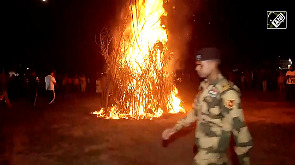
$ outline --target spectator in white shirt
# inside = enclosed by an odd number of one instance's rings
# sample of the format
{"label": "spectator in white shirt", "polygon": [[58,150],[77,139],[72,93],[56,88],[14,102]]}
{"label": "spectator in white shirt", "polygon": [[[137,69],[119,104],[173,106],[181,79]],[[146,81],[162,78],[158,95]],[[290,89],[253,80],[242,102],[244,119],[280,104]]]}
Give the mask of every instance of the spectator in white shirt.
{"label": "spectator in white shirt", "polygon": [[55,90],[54,86],[56,85],[56,81],[54,76],[55,72],[56,71],[52,71],[51,74],[46,76],[45,79],[46,89],[49,99],[50,102],[48,103],[51,104],[54,102],[55,98]]}

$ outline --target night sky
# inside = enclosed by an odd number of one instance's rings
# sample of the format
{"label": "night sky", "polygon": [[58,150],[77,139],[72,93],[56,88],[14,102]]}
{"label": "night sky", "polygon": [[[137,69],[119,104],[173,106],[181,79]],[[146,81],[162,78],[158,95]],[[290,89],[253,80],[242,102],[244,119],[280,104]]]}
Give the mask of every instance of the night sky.
{"label": "night sky", "polygon": [[[98,35],[103,27],[110,26],[119,20],[117,15],[119,14],[124,0],[47,0],[45,3],[40,0],[20,0],[18,1],[10,1],[2,5],[5,10],[3,25],[5,30],[3,31],[5,44],[1,57],[1,65],[11,69],[21,65],[44,71],[53,68],[62,73],[71,72],[80,72],[91,73],[101,70],[102,62],[103,58],[99,52],[99,46],[95,42],[95,35]],[[292,10],[291,2],[283,1],[258,1],[251,0],[247,1],[221,0],[184,0],[181,4],[174,0],[170,0],[166,7],[168,11],[168,20],[170,26],[179,24],[179,19],[185,20],[186,24],[190,26],[191,30],[185,51],[181,51],[187,62],[194,57],[194,51],[199,48],[205,46],[215,46],[220,47],[225,58],[226,64],[252,64],[258,65],[265,60],[272,60],[279,56],[287,58],[295,56],[294,43],[294,28],[293,24],[294,16],[294,9]],[[267,10],[280,11],[287,11],[287,29],[283,30],[267,30]],[[190,15],[185,15],[186,18],[172,17],[172,16],[184,11],[183,4]],[[180,25],[177,30],[170,30],[171,33],[183,30]],[[169,13],[172,9],[174,5],[174,13]],[[178,42],[183,42],[180,37]]]}

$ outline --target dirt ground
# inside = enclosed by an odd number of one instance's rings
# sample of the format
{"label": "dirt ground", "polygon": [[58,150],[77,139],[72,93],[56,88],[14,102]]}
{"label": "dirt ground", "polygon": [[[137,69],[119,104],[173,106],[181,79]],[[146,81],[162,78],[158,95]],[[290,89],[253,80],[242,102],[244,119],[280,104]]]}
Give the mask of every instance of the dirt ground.
{"label": "dirt ground", "polygon": [[[194,145],[194,126],[187,128],[180,132],[173,138],[169,141],[162,141],[161,134],[165,128],[173,126],[176,121],[186,115],[184,114],[166,115],[158,119],[150,120],[110,120],[100,119],[90,113],[99,108],[100,98],[94,95],[89,95],[82,97],[67,98],[59,97],[53,106],[42,105],[37,108],[30,107],[27,102],[21,100],[15,103],[13,109],[8,109],[1,107],[0,116],[0,164],[3,165],[191,165],[196,149]],[[280,100],[277,93],[265,93],[253,92],[245,92],[242,99],[244,112],[246,121],[254,140],[254,146],[250,153],[252,165],[295,165],[294,155],[295,151],[295,104]],[[189,109],[193,99],[194,91],[185,93],[183,89],[180,94],[185,103],[185,108]],[[233,165],[237,163],[231,146],[229,154],[232,159]]]}

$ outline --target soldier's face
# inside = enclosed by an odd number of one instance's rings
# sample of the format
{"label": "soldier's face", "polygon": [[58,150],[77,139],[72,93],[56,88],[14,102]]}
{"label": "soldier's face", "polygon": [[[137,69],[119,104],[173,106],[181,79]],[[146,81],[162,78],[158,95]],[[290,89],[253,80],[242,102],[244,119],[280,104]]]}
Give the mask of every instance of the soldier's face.
{"label": "soldier's face", "polygon": [[196,66],[195,70],[196,70],[199,76],[199,77],[204,78],[208,77],[212,71],[214,67],[214,65],[213,61],[209,60],[205,60],[207,61],[196,61]]}

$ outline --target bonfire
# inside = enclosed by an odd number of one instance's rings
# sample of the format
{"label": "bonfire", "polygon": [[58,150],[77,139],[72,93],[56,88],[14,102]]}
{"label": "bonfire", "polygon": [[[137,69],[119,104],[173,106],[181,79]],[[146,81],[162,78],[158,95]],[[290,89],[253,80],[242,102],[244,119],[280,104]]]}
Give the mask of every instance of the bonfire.
{"label": "bonfire", "polygon": [[118,27],[112,30],[108,29],[104,29],[101,33],[100,38],[102,52],[107,64],[107,74],[108,78],[112,84],[112,104],[93,113],[100,117],[108,119],[147,119],[158,118],[164,113],[172,113],[185,112],[181,105],[181,100],[177,97],[178,91],[175,85],[174,80],[175,76],[170,66],[173,57],[173,53],[169,51],[167,46],[168,40],[167,30],[162,20],[168,15],[163,7],[163,0],[132,0],[127,10],[126,15]]}

